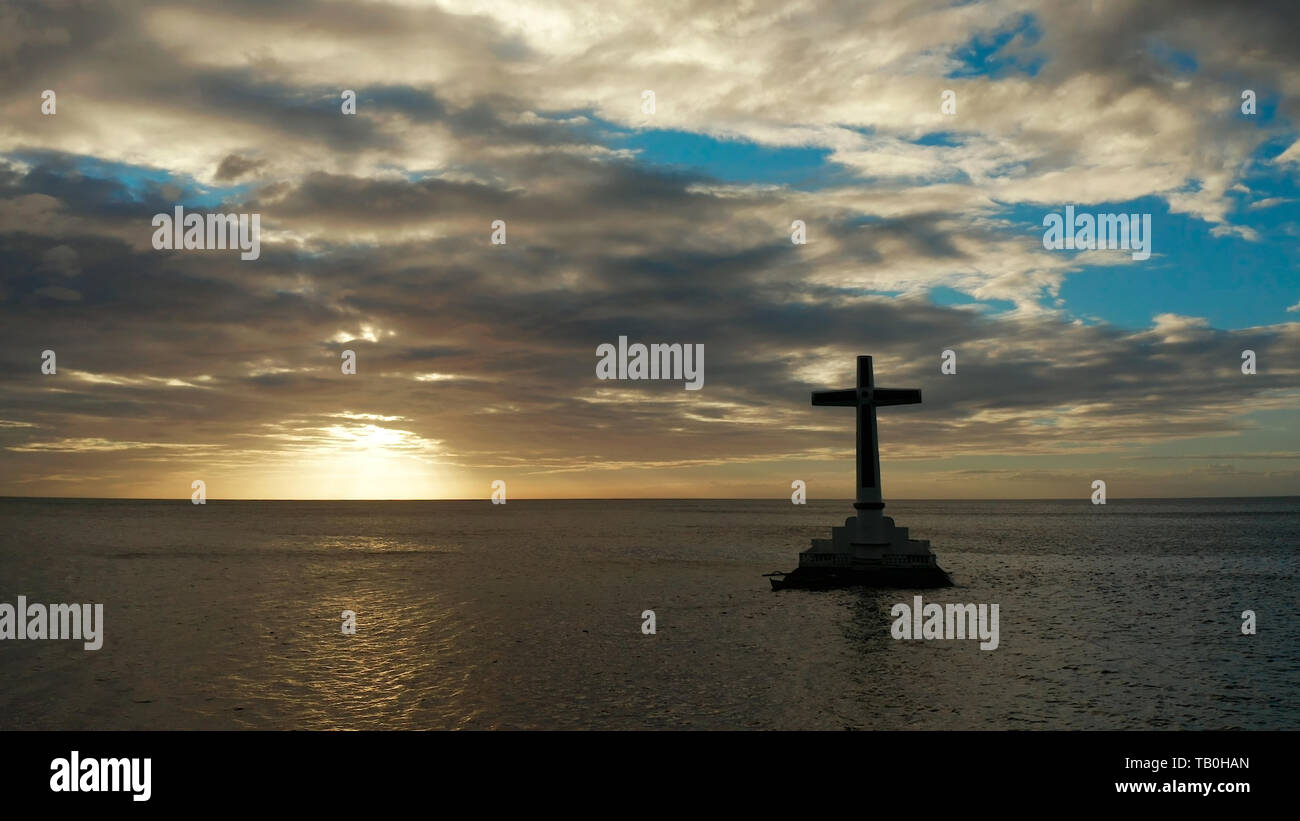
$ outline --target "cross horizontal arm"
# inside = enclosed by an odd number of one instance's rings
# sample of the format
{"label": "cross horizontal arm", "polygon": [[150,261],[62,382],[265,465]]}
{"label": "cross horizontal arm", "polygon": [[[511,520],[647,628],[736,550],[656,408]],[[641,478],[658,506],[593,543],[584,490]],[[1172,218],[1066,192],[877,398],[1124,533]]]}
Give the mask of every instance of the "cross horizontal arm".
{"label": "cross horizontal arm", "polygon": [[875,388],[872,393],[874,404],[878,406],[886,406],[912,404],[918,404],[922,402],[920,389],[899,389]]}
{"label": "cross horizontal arm", "polygon": [[812,406],[854,406],[858,405],[857,396],[857,391],[852,389],[844,390],[816,391],[812,393]]}

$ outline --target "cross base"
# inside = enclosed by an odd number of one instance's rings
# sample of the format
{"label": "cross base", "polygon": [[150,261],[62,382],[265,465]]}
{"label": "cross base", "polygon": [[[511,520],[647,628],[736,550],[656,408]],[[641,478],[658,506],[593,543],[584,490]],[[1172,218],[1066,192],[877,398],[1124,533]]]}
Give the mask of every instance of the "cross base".
{"label": "cross base", "polygon": [[800,553],[798,569],[782,578],[771,579],[773,590],[789,588],[821,589],[859,585],[878,587],[927,588],[952,586],[952,579],[939,565],[928,540],[908,539],[908,528],[896,526],[893,519],[880,514],[881,503],[868,503],[869,510],[859,507],[860,515],[847,518],[843,527],[833,527],[831,539],[813,539],[811,548]]}

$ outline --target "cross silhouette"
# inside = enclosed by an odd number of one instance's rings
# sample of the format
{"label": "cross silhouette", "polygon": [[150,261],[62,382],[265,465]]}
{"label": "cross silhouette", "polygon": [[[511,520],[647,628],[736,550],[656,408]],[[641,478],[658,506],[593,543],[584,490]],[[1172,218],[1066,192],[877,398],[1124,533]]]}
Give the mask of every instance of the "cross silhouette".
{"label": "cross silhouette", "polygon": [[876,407],[922,403],[921,390],[915,389],[875,388],[871,356],[857,356],[857,388],[851,389],[818,391],[812,392],[812,406],[845,406],[857,408],[857,498],[854,507],[860,510],[879,510],[884,508],[880,485],[880,474],[876,411]]}

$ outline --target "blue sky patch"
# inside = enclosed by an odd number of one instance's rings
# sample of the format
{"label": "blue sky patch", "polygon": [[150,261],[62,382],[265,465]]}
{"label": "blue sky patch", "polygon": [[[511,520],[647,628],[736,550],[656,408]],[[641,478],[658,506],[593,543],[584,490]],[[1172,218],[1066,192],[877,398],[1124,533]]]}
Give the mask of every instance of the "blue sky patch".
{"label": "blue sky patch", "polygon": [[1041,39],[1041,34],[1032,15],[1026,14],[1015,25],[994,33],[980,33],[949,55],[960,64],[947,73],[946,77],[957,78],[983,76],[998,78],[1015,73],[1034,76],[1040,71],[1045,62],[1044,56],[1025,53],[1016,53],[1016,49],[1004,50],[1015,41],[1018,48],[1032,46]]}

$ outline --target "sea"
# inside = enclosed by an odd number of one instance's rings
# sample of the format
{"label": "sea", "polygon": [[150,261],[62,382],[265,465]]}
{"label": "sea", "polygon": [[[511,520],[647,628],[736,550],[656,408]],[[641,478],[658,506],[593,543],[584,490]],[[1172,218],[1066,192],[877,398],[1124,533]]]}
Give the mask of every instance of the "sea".
{"label": "sea", "polygon": [[[103,646],[94,651],[73,640],[0,640],[0,729],[747,729],[810,730],[1299,729],[1300,723],[1300,498],[1019,501],[896,501],[885,510],[915,538],[928,539],[956,586],[939,590],[772,591],[764,573],[795,568],[798,552],[853,512],[849,501],[730,500],[290,501],[95,500],[0,498],[0,602],[103,603]],[[895,639],[893,607],[923,602],[999,605],[998,646],[982,650],[978,639]],[[343,610],[355,613],[355,634],[345,633]]]}

